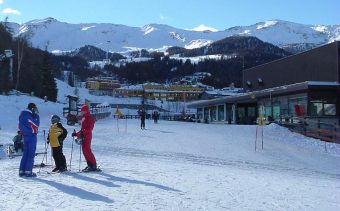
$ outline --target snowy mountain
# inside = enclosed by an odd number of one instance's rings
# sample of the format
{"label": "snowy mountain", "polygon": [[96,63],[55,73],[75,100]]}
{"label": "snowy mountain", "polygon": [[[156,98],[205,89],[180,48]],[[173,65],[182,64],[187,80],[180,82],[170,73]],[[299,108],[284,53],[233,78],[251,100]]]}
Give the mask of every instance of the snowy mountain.
{"label": "snowy mountain", "polygon": [[178,47],[172,47],[168,48],[167,52],[169,55],[173,55],[177,54],[188,57],[207,55],[219,55],[217,54],[228,55],[234,57],[241,55],[245,56],[245,55],[249,56],[252,54],[256,54],[257,59],[258,58],[263,56],[268,57],[269,54],[278,58],[291,55],[289,53],[278,47],[269,43],[266,43],[255,37],[243,36],[232,36],[217,41],[205,46],[197,48],[191,49],[182,48]]}
{"label": "snowy mountain", "polygon": [[151,24],[141,27],[132,27],[123,25],[106,23],[95,23],[73,24],[62,22],[52,18],[38,20],[33,20],[23,24],[9,23],[15,36],[29,34],[30,39],[34,47],[45,48],[52,52],[56,52],[71,51],[87,45],[98,47],[106,51],[119,52],[123,52],[142,48],[147,49],[165,49],[170,46],[186,47],[191,49],[204,46],[213,42],[230,36],[237,35],[254,36],[266,42],[282,47],[290,48],[298,45],[301,49],[302,44],[307,44],[311,46],[319,45],[340,39],[340,25],[326,26],[328,25],[307,25],[279,20],[272,20],[258,23],[248,26],[240,26],[234,27],[221,31],[201,27],[191,30],[178,29],[167,25],[155,24]]}

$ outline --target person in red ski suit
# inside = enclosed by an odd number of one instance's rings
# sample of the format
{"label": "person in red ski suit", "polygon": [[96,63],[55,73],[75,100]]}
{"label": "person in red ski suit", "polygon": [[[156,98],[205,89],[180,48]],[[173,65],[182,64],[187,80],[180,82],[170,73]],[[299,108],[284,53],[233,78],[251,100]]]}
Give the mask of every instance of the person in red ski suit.
{"label": "person in red ski suit", "polygon": [[72,134],[73,138],[75,136],[79,139],[83,140],[82,146],[83,154],[86,160],[87,164],[87,167],[82,171],[98,171],[97,166],[96,159],[91,149],[92,133],[92,131],[94,127],[95,121],[94,117],[90,114],[89,108],[86,104],[81,107],[82,117],[81,126],[81,130]]}

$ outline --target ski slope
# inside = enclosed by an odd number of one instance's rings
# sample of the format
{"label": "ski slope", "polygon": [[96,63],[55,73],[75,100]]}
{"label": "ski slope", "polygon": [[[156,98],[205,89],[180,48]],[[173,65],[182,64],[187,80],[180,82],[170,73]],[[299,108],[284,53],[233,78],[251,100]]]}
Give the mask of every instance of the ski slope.
{"label": "ski slope", "polygon": [[[50,175],[45,172],[52,170],[50,166],[42,168],[37,178],[26,179],[18,177],[18,169],[20,158],[8,159],[0,156],[0,210],[175,210],[340,210],[340,146],[335,144],[326,144],[327,153],[323,142],[292,133],[276,124],[264,127],[264,149],[254,152],[254,143],[256,126],[222,125],[161,121],[157,124],[147,120],[145,130],[140,129],[138,120],[116,120],[111,118],[96,122],[92,147],[103,173],[78,173],[79,168],[86,167],[83,156],[80,161],[78,145],[74,145],[71,172]],[[30,97],[0,96],[0,110],[3,111],[0,120],[0,144],[10,143],[17,130],[17,120],[20,110],[33,100],[38,106],[42,120],[38,138],[37,152],[44,151],[43,129],[48,130],[50,115],[61,113],[62,104],[46,102],[39,99]],[[64,143],[64,152],[68,165],[70,161],[72,139],[69,134]],[[39,155],[35,159],[36,164],[42,163],[43,156]],[[79,126],[66,126],[70,134],[74,128],[79,130]],[[44,163],[51,164],[50,149],[48,156]],[[39,168],[33,170],[38,173]]]}

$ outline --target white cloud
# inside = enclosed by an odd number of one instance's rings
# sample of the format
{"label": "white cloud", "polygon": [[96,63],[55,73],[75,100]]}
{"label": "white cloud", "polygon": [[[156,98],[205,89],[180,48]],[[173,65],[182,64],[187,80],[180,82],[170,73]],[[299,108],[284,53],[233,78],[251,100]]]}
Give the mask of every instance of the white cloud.
{"label": "white cloud", "polygon": [[10,8],[6,8],[2,10],[2,13],[5,14],[9,14],[20,15],[21,14],[20,11]]}
{"label": "white cloud", "polygon": [[0,0],[0,4],[3,4],[3,0]]}
{"label": "white cloud", "polygon": [[213,32],[217,32],[219,30],[212,27],[206,26],[202,24],[203,25],[200,25],[190,30],[197,31],[207,31],[208,30]]}

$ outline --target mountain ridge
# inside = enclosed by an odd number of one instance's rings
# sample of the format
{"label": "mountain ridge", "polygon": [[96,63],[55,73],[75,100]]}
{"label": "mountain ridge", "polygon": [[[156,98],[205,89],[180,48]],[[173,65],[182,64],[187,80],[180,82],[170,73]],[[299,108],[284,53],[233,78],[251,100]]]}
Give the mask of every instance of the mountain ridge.
{"label": "mountain ridge", "polygon": [[246,36],[254,36],[266,42],[282,47],[300,46],[316,46],[328,43],[334,40],[340,40],[340,25],[306,25],[277,19],[260,22],[247,26],[237,26],[214,32],[212,31],[196,31],[176,28],[165,24],[150,24],[140,27],[133,27],[120,24],[104,23],[89,23],[73,24],[62,22],[50,17],[50,18],[32,20],[23,24],[9,23],[15,36],[19,36],[31,33],[30,41],[33,47],[37,47],[43,49],[47,48],[50,52],[72,51],[87,45],[91,45],[102,49],[106,51],[117,52],[127,52],[132,50],[141,49],[164,51],[169,47],[178,46],[176,47],[193,48],[202,47],[218,40],[235,35]]}

